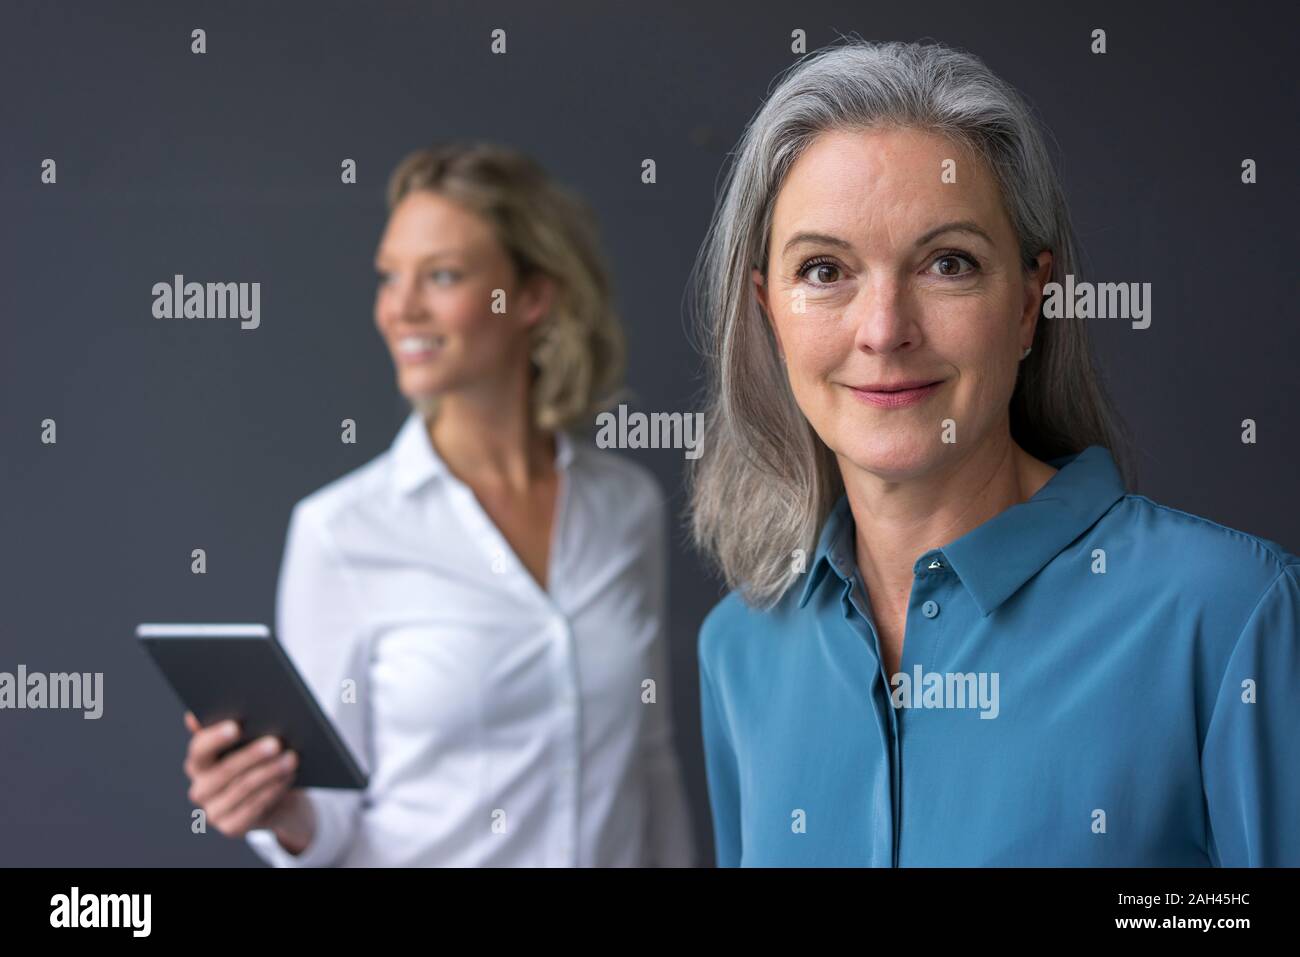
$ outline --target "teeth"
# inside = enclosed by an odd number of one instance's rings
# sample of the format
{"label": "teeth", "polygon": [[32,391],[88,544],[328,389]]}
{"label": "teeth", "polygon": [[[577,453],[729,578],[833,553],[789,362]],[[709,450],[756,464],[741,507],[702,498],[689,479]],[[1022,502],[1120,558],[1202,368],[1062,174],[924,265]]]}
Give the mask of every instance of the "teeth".
{"label": "teeth", "polygon": [[399,340],[398,347],[399,351],[405,353],[412,353],[432,350],[442,345],[444,338],[440,336],[436,337],[405,337]]}

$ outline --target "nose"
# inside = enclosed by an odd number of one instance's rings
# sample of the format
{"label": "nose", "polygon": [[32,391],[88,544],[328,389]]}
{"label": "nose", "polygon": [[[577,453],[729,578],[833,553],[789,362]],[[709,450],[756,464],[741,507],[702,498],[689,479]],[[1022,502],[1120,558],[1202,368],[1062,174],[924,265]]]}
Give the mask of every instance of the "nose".
{"label": "nose", "polygon": [[410,323],[421,321],[428,315],[417,278],[412,275],[400,275],[394,277],[387,288],[383,303],[384,311],[389,321]]}
{"label": "nose", "polygon": [[916,320],[915,305],[908,293],[906,284],[895,277],[884,275],[875,275],[866,282],[849,306],[846,318],[853,324],[855,349],[885,355],[894,351],[914,348],[920,343],[920,329]]}

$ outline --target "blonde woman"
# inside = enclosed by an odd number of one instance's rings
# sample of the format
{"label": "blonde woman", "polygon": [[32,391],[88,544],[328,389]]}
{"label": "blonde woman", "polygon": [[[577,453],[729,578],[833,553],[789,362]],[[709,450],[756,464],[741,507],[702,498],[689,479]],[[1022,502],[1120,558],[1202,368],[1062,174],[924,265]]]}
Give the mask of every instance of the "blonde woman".
{"label": "blonde woman", "polygon": [[388,184],[390,215],[377,251],[374,319],[396,365],[398,387],[413,408],[388,451],[298,502],[291,519],[277,596],[278,637],[371,776],[365,792],[293,788],[293,754],[261,753],[258,741],[217,760],[223,727],[200,728],[186,715],[193,736],[186,762],[193,800],[223,834],[243,837],[273,865],[600,866],[692,864],[692,842],[672,737],[665,628],[666,516],[663,495],[646,469],[570,438],[565,429],[586,424],[619,383],[623,343],[594,229],[584,206],[527,158],[501,147],[456,144],[419,152],[402,161]]}
{"label": "blonde woman", "polygon": [[1085,319],[1043,318],[1044,287],[1080,274],[1069,214],[1039,128],[1021,97],[974,56],[940,46],[849,42],[796,63],[757,113],[738,147],[698,271],[712,376],[707,449],[693,478],[695,532],[734,590],[707,618],[700,637],[702,717],[718,862],[723,865],[1020,866],[1300,865],[1300,560],[1279,545],[1127,492],[1111,412],[1090,361]]}

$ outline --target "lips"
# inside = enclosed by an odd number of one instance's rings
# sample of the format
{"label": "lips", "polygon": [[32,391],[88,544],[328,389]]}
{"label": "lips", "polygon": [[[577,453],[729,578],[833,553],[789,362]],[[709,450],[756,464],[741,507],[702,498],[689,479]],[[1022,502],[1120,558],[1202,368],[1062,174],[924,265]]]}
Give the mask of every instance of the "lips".
{"label": "lips", "polygon": [[937,382],[941,380],[912,379],[914,380],[905,380],[890,384],[876,384],[854,387],[866,392],[893,392],[906,391],[923,387]]}
{"label": "lips", "polygon": [[855,396],[868,404],[878,408],[892,409],[912,406],[923,402],[936,392],[943,384],[943,380],[931,380],[916,379],[887,383],[879,383],[861,387],[847,387]]}
{"label": "lips", "polygon": [[403,336],[396,342],[396,351],[400,361],[408,363],[424,361],[432,357],[444,344],[444,336]]}

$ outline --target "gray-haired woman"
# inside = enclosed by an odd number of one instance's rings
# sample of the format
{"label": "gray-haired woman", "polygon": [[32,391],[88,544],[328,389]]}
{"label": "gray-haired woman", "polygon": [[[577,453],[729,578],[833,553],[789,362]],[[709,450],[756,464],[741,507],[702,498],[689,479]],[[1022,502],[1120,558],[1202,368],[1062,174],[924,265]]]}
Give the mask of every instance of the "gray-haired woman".
{"label": "gray-haired woman", "polygon": [[693,476],[694,533],[735,589],[707,618],[700,637],[702,716],[718,863],[753,865],[1300,865],[1300,562],[1280,546],[1126,492],[1112,415],[1091,363],[1085,319],[1043,318],[1045,287],[1080,274],[1068,211],[1039,129],[1022,99],[975,57],[938,45],[849,43],[810,55],[790,70],[743,134],[698,265],[698,304],[711,370],[708,444]]}

